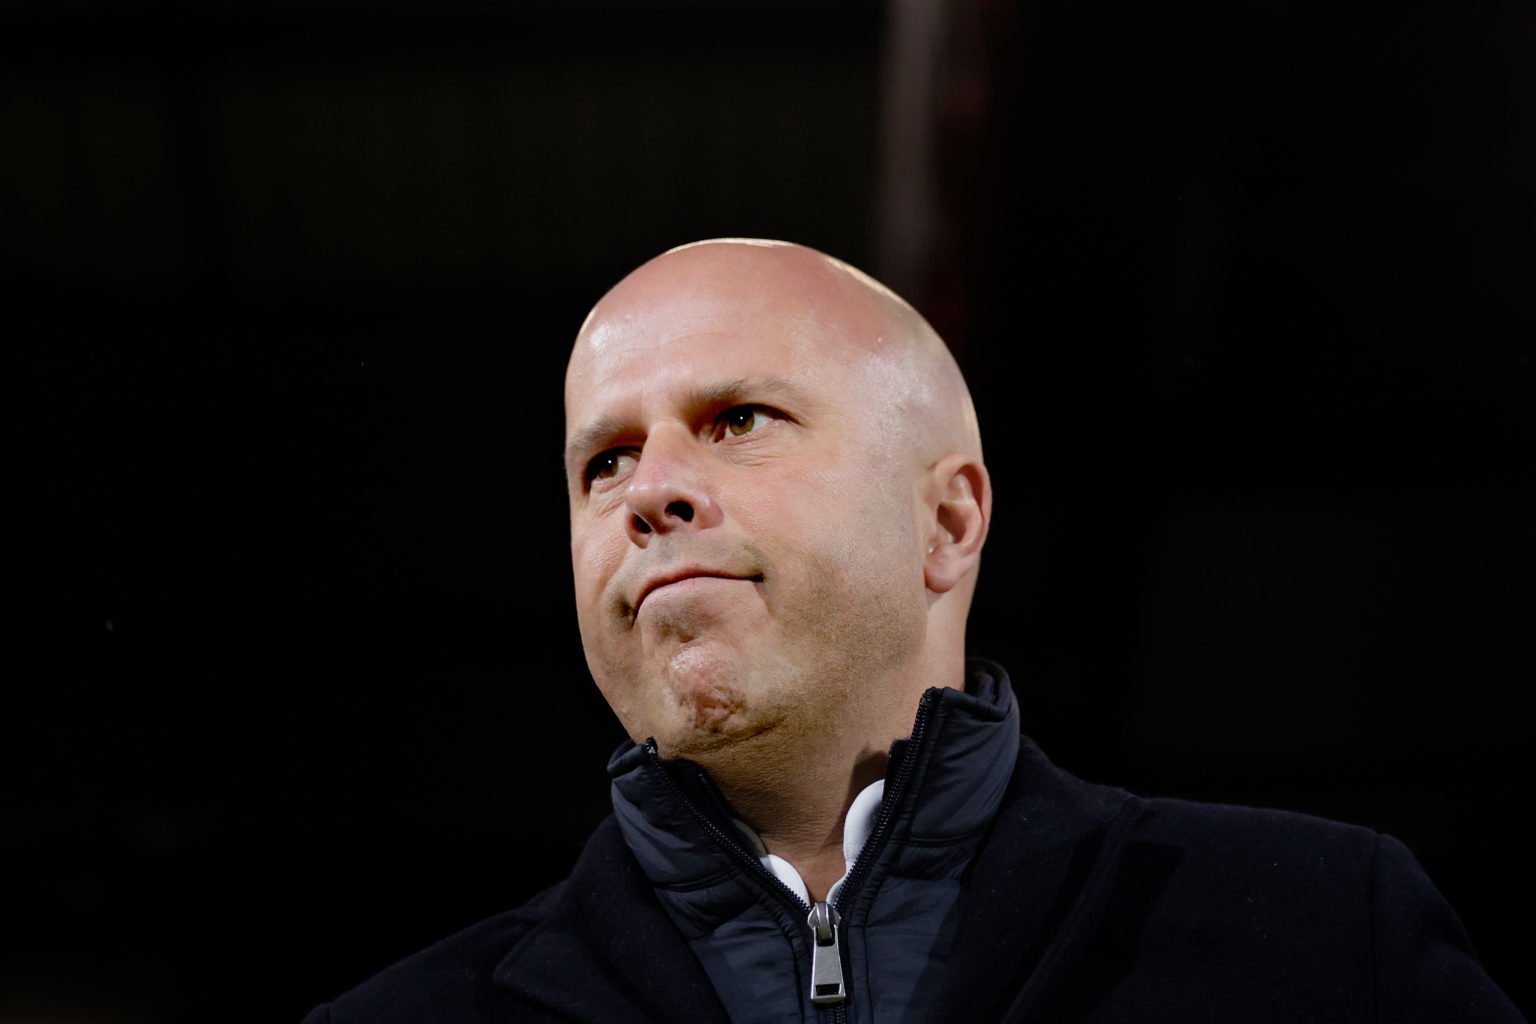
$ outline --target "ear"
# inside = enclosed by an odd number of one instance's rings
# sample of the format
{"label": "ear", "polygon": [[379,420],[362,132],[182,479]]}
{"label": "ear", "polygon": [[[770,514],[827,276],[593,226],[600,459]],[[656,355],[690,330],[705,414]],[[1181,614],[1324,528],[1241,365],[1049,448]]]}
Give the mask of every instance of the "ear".
{"label": "ear", "polygon": [[942,594],[956,587],[978,563],[990,521],[992,497],[988,472],[978,457],[956,452],[941,459],[930,469],[928,497],[932,512],[924,566],[926,588],[932,592]]}

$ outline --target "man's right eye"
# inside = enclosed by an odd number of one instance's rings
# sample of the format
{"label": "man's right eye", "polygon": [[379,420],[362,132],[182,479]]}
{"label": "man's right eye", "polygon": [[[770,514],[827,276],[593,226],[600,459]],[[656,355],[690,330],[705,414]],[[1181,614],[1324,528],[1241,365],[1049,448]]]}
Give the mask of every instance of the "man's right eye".
{"label": "man's right eye", "polygon": [[588,463],[585,472],[585,481],[589,486],[596,481],[617,478],[632,470],[635,459],[633,452],[619,449],[602,452]]}

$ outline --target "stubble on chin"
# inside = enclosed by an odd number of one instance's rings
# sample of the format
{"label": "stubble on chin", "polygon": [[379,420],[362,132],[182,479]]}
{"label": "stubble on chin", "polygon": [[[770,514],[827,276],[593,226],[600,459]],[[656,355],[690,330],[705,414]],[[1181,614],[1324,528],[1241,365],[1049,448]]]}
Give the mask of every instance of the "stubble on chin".
{"label": "stubble on chin", "polygon": [[750,688],[741,677],[740,667],[729,664],[719,642],[693,640],[683,644],[669,654],[661,670],[662,698],[669,705],[666,711],[673,735],[667,738],[676,755],[687,756],[692,751],[713,749],[751,729],[752,705]]}

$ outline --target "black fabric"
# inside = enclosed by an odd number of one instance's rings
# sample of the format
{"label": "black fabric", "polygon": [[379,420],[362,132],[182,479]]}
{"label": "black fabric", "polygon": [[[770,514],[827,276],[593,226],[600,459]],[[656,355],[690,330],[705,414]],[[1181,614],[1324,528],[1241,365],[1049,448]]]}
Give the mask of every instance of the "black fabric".
{"label": "black fabric", "polygon": [[[935,1021],[1148,1022],[1519,1022],[1522,1017],[1481,968],[1456,916],[1401,843],[1366,830],[1290,813],[1141,798],[1083,782],[1056,768],[1025,738],[1000,809],[966,876],[953,954],[943,975],[922,979],[936,988]],[[596,830],[567,880],[520,909],[501,915],[431,947],[311,1013],[306,1024],[472,1024],[513,1021],[726,1021],[726,1011],[610,818]]]}

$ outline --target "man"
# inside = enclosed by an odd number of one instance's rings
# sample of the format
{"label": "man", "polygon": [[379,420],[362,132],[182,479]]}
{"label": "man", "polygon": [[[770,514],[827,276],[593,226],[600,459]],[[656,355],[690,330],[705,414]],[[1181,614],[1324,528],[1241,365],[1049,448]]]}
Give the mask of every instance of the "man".
{"label": "man", "polygon": [[1000,667],[964,659],[965,623],[991,514],[991,490],[968,390],[941,340],[904,301],[857,270],[801,246],[752,240],[717,240],[674,249],[639,268],[601,299],[579,332],[566,376],[566,461],[578,619],[591,673],[632,739],[611,761],[614,808],[563,885],[407,960],[311,1015],[310,1021],[1145,1021],[1516,1021],[1520,1016],[1480,968],[1454,915],[1400,844],[1364,830],[1289,814],[1150,800],[1073,780],[1019,735],[1017,706]]}

